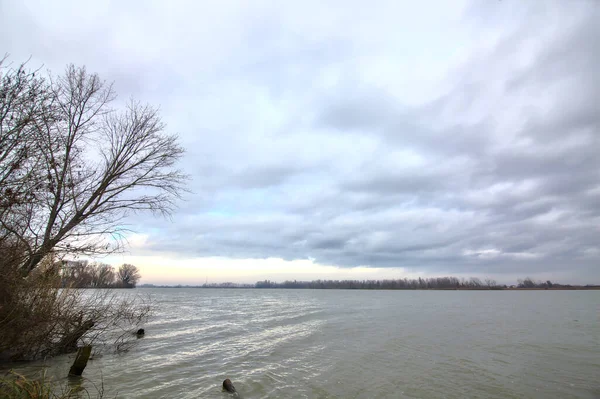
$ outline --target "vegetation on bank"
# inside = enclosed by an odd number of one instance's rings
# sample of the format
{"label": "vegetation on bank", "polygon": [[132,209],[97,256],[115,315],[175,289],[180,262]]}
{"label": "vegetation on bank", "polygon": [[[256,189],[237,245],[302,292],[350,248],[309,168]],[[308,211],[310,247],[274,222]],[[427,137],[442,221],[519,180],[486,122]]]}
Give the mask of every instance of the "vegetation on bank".
{"label": "vegetation on bank", "polygon": [[147,321],[152,309],[152,303],[141,295],[118,295],[112,290],[97,290],[91,291],[68,288],[60,288],[61,277],[51,259],[44,259],[38,268],[26,278],[21,278],[18,274],[11,276],[2,275],[0,286],[3,294],[0,312],[0,361],[43,358],[75,351],[81,344],[108,345],[116,349],[125,347],[132,339],[131,332]]}
{"label": "vegetation on bank", "polygon": [[168,134],[156,108],[132,100],[122,109],[116,108],[114,87],[82,67],[69,65],[61,76],[29,69],[26,64],[13,64],[6,58],[0,58],[0,360],[24,360],[71,352],[83,343],[106,342],[108,338],[121,340],[148,316],[151,306],[138,297],[115,295],[107,290],[98,290],[92,293],[71,288],[76,287],[134,287],[140,274],[132,265],[124,265],[116,271],[107,266],[63,260],[110,253],[124,249],[124,218],[133,213],[149,211],[155,214],[169,215],[183,189],[186,178],[174,165],[184,152],[175,135]]}

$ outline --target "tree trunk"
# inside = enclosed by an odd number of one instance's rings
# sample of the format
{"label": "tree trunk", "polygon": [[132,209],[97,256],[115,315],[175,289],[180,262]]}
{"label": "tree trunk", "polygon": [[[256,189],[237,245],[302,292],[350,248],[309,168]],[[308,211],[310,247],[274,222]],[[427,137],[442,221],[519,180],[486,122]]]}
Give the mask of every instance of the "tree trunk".
{"label": "tree trunk", "polygon": [[94,321],[88,320],[77,327],[71,332],[66,335],[60,342],[58,346],[59,353],[68,353],[77,348],[77,343],[80,338],[90,329],[94,326]]}
{"label": "tree trunk", "polygon": [[91,354],[91,349],[92,349],[91,345],[85,345],[87,346],[80,347],[78,351],[74,362],[69,371],[69,376],[81,376],[86,366],[88,361]]}

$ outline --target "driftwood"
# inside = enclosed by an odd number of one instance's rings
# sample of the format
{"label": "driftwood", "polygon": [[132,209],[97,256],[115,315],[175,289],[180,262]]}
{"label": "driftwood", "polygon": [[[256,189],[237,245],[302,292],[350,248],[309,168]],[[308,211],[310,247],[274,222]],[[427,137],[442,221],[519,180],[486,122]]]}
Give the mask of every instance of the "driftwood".
{"label": "driftwood", "polygon": [[79,348],[74,362],[69,371],[69,376],[81,376],[86,366],[88,361],[91,354],[92,347],[89,345],[87,345]]}

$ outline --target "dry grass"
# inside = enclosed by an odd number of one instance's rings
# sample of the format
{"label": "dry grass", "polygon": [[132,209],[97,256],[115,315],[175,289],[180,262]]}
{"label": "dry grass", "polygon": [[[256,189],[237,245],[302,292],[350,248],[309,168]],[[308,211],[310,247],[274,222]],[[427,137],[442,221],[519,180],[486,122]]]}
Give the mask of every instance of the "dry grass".
{"label": "dry grass", "polygon": [[43,372],[37,379],[31,379],[19,374],[13,373],[8,374],[10,375],[0,378],[0,398],[7,399],[81,399],[104,398],[104,392],[103,386],[95,387],[97,392],[93,393],[77,384],[70,386],[67,384],[60,384],[50,379]]}

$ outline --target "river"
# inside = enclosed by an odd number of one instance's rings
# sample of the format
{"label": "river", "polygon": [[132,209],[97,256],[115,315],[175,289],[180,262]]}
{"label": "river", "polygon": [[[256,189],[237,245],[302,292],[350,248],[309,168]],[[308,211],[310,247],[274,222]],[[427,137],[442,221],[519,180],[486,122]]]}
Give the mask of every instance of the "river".
{"label": "river", "polygon": [[[227,398],[232,396],[220,390],[222,381],[229,377],[243,398],[600,398],[600,291],[391,291],[244,289],[136,289],[139,293],[150,294],[157,305],[155,316],[145,325],[146,335],[125,353],[108,352],[89,361],[83,384],[93,393],[96,385],[104,384],[105,397],[136,398]],[[63,356],[42,363],[58,381],[64,380],[73,356]],[[43,365],[39,363],[14,366],[16,371],[29,374]]]}

